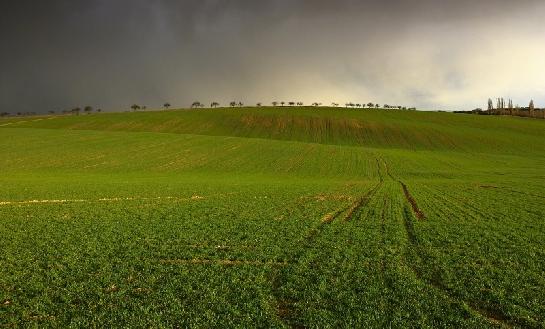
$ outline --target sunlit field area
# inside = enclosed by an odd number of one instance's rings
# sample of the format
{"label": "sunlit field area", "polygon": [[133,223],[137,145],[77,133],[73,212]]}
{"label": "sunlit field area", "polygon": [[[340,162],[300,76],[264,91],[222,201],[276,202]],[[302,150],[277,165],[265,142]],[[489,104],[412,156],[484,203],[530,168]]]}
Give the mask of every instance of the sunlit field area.
{"label": "sunlit field area", "polygon": [[0,119],[0,327],[199,327],[203,328],[260,327],[294,328],[437,327],[468,328],[504,327],[545,328],[545,120],[502,116],[480,116],[447,113],[365,109],[265,107],[58,115]]}

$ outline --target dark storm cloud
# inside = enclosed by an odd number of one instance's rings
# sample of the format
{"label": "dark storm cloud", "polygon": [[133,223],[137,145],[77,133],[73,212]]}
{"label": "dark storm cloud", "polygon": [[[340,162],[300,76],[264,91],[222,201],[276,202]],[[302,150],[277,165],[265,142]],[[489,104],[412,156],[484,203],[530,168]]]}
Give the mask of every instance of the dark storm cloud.
{"label": "dark storm cloud", "polygon": [[465,0],[454,1],[426,0],[401,1],[309,0],[206,0],[184,1],[153,0],[37,1],[3,1],[0,5],[0,32],[2,48],[0,55],[0,109],[10,111],[43,111],[89,105],[111,109],[126,108],[134,102],[156,108],[166,100],[177,106],[186,106],[194,100],[226,102],[236,98],[247,102],[279,100],[380,102],[444,108],[481,106],[483,99],[497,95],[511,96],[522,105],[531,96],[545,103],[545,64],[542,59],[545,48],[545,27],[539,22],[545,11],[543,1]]}

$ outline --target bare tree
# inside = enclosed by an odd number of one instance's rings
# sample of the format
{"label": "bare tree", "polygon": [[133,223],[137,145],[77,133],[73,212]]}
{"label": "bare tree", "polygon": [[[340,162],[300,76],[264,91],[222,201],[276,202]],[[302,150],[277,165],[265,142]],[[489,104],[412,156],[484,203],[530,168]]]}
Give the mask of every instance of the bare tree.
{"label": "bare tree", "polygon": [[493,106],[493,102],[491,98],[489,98],[488,101],[488,111],[490,112],[494,109]]}

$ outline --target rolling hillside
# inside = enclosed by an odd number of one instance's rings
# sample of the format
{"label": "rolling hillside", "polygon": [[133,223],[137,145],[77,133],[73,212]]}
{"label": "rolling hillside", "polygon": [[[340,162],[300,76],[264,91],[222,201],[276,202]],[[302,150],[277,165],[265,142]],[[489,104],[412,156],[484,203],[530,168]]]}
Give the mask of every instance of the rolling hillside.
{"label": "rolling hillside", "polygon": [[479,328],[509,327],[544,328],[545,319],[545,252],[542,247],[545,236],[545,121],[508,117],[459,115],[447,113],[288,107],[167,111],[0,119],[0,250],[0,325],[50,327],[82,326],[183,327],[456,327]]}
{"label": "rolling hillside", "polygon": [[[448,113],[382,110],[355,110],[332,108],[234,108],[195,110],[177,110],[154,112],[117,113],[71,116],[56,116],[33,119],[18,119],[6,127],[22,127],[114,131],[130,131],[262,138],[342,145],[352,145],[382,148],[391,148],[474,151],[493,152],[523,152],[534,149],[539,152],[545,152],[545,144],[542,140],[545,123],[540,120],[506,117],[474,116]],[[12,122],[9,118],[4,124]]]}

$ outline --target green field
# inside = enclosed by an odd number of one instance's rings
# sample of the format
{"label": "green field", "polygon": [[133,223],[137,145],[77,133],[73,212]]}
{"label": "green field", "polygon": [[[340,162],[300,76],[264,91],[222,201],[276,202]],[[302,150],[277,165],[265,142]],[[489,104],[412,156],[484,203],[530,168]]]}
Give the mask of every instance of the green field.
{"label": "green field", "polygon": [[545,328],[545,120],[414,111],[287,108],[204,109],[0,119],[0,327],[80,327],[313,328],[424,327],[475,328],[498,327]]}

